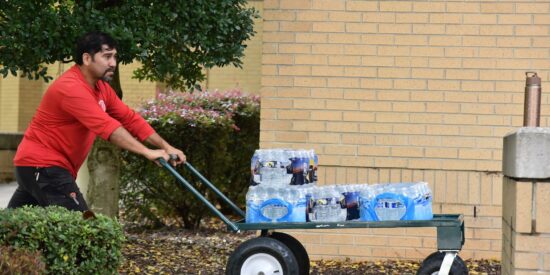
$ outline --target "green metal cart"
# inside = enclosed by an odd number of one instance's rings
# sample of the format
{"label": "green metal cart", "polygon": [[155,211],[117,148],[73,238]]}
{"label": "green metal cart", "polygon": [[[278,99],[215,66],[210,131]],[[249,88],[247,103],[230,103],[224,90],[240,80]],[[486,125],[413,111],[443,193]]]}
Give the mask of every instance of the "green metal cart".
{"label": "green metal cart", "polygon": [[325,222],[273,223],[244,223],[245,212],[222,193],[209,181],[187,162],[184,167],[188,170],[235,211],[243,219],[236,221],[232,221],[223,214],[172,167],[163,159],[159,159],[161,165],[177,178],[180,183],[211,210],[218,217],[227,224],[229,230],[236,232],[252,230],[261,232],[259,236],[244,242],[230,255],[226,268],[226,275],[262,275],[275,274],[280,275],[309,274],[310,264],[307,252],[301,243],[290,235],[275,231],[287,229],[322,229],[345,228],[385,228],[408,227],[437,227],[437,251],[425,258],[416,274],[439,274],[443,275],[452,274],[468,274],[468,270],[462,259],[457,255],[465,242],[464,233],[464,225],[463,214],[435,214],[432,220],[368,221]]}

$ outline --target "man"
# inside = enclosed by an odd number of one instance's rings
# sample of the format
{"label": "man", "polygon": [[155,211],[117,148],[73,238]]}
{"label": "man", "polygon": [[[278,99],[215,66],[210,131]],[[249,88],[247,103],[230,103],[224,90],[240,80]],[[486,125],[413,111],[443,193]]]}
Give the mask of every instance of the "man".
{"label": "man", "polygon": [[[116,42],[108,34],[97,32],[90,32],[79,38],[76,44],[75,65],[57,79],[47,90],[27,130],[14,158],[18,186],[7,207],[15,208],[25,205],[59,205],[72,210],[87,211],[88,207],[75,181],[77,173],[93,145],[94,139],[98,136],[124,149],[139,154],[152,161],[162,158],[171,161],[173,166],[185,162],[186,158],[182,151],[173,147],[157,134],[145,120],[121,101],[107,82],[112,79],[116,66]],[[160,149],[149,149],[139,141],[146,142]]]}

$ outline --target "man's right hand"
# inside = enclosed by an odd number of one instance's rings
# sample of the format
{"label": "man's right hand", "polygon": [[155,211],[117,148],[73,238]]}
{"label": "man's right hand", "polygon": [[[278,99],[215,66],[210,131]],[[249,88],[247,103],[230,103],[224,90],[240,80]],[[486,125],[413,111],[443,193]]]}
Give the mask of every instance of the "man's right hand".
{"label": "man's right hand", "polygon": [[163,158],[164,160],[169,161],[169,155],[165,150],[161,149],[149,149],[145,152],[144,157],[150,160],[155,162],[157,165],[161,166],[159,162],[158,161],[159,158]]}

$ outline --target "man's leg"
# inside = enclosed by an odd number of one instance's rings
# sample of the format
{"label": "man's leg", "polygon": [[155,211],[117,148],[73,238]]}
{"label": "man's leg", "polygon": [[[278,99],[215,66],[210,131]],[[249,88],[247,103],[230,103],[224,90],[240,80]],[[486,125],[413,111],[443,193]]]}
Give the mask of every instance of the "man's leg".
{"label": "man's leg", "polygon": [[39,169],[38,185],[40,188],[45,198],[47,205],[55,205],[64,207],[70,210],[83,211],[89,210],[86,202],[75,181],[69,171],[60,167],[52,166],[54,167],[47,167]]}
{"label": "man's leg", "polygon": [[37,192],[38,187],[35,180],[35,174],[36,168],[32,167],[16,167],[15,173],[18,186],[8,204],[7,208],[16,208],[21,207],[25,205],[34,206],[38,206],[43,205],[43,200],[40,200],[33,194]]}

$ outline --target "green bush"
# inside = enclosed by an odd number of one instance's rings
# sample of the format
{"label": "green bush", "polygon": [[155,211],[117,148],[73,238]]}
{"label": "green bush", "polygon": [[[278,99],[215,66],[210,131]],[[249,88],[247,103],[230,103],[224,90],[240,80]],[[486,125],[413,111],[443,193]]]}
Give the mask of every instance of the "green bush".
{"label": "green bush", "polygon": [[25,250],[15,249],[11,247],[0,246],[0,274],[9,275],[17,275],[21,274],[32,275],[39,275],[45,273],[45,266],[41,259],[40,252],[36,251],[34,252],[30,252]]}
{"label": "green bush", "polygon": [[[145,104],[140,112],[162,136],[174,146],[183,150],[191,164],[234,202],[243,202],[250,175],[250,159],[259,142],[259,97],[243,95],[238,91],[216,92],[196,91],[192,93],[182,93],[172,92],[160,94],[158,98]],[[187,228],[196,228],[204,216],[210,213],[201,202],[183,187],[171,174],[142,157],[129,153],[123,153],[122,190],[121,197],[127,219],[143,222],[153,226],[159,226],[171,223],[177,223]],[[182,166],[177,170],[215,205],[218,205],[222,212],[227,214],[231,212],[221,201],[188,173]]]}
{"label": "green bush", "polygon": [[82,213],[55,206],[45,208],[39,207],[28,207],[0,210],[0,245],[12,247],[29,251],[41,251],[42,261],[46,264],[47,274],[116,274],[121,260],[121,250],[124,239],[122,228],[119,223],[103,215],[97,215],[97,219],[82,219]]}

